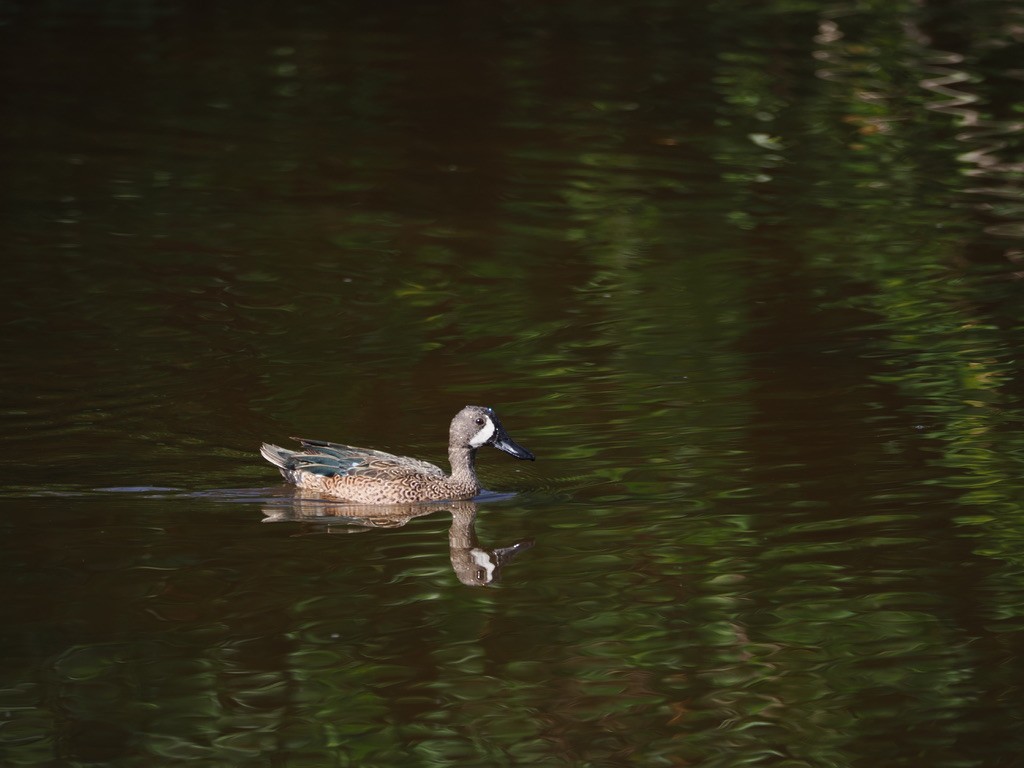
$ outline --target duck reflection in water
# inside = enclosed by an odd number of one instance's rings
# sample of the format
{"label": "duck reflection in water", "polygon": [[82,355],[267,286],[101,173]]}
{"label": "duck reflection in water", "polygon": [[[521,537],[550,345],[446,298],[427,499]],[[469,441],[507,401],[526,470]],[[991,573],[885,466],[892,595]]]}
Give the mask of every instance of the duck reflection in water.
{"label": "duck reflection in water", "polygon": [[[472,501],[455,501],[397,505],[357,505],[325,501],[321,495],[307,494],[297,490],[291,504],[285,507],[263,507],[264,522],[298,522],[307,526],[303,533],[356,533],[372,528],[400,528],[416,518],[444,511],[451,512],[452,522],[449,532],[449,545],[452,568],[461,583],[471,586],[487,586],[500,581],[503,568],[521,553],[535,546],[533,539],[524,539],[507,546],[488,548],[480,546],[475,528],[478,505]],[[331,526],[344,526],[339,530],[330,530]]]}

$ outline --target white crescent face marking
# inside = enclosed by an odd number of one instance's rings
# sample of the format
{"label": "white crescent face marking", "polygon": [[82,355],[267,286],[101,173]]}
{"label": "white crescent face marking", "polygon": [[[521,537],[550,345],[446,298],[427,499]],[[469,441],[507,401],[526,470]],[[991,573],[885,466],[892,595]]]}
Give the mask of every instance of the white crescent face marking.
{"label": "white crescent face marking", "polygon": [[493,436],[495,429],[493,422],[489,417],[485,417],[485,424],[469,442],[470,446],[474,448],[478,448],[484,445]]}
{"label": "white crescent face marking", "polygon": [[485,551],[478,548],[473,548],[470,552],[475,565],[484,570],[486,574],[486,580],[488,583],[492,580],[496,566],[490,555]]}

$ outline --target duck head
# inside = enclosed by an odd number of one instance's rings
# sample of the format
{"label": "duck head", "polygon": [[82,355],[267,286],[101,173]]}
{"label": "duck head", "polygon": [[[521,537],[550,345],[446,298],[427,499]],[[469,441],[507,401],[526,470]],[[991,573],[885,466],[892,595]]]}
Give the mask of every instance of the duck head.
{"label": "duck head", "polygon": [[450,435],[453,445],[461,443],[475,450],[485,445],[490,445],[519,459],[532,461],[536,459],[533,453],[514,442],[504,428],[491,408],[478,406],[466,406],[456,415],[451,424]]}

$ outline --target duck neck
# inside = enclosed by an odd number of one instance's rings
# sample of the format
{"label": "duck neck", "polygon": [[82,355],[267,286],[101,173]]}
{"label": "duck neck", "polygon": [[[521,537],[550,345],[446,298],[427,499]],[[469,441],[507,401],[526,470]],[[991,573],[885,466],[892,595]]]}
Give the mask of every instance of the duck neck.
{"label": "duck neck", "polygon": [[470,486],[476,490],[479,490],[477,478],[475,471],[475,459],[476,449],[466,446],[452,446],[449,451],[449,458],[451,466],[451,476],[452,480],[464,485]]}
{"label": "duck neck", "polygon": [[473,548],[478,546],[478,541],[474,526],[477,508],[474,502],[457,502],[451,507],[452,523],[449,532],[449,537],[451,557],[454,564],[459,553],[464,553]]}

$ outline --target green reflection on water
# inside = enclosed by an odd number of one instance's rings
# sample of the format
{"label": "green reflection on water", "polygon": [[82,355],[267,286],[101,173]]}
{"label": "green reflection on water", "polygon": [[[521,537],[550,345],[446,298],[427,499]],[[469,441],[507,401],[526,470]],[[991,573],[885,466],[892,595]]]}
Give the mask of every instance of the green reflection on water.
{"label": "green reflection on water", "polygon": [[[816,3],[692,4],[646,1],[627,7],[603,3],[414,9],[300,6],[260,28],[230,6],[221,16],[179,7],[182,24],[139,13],[140,35],[87,30],[53,2],[49,20],[28,12],[4,33],[9,57],[3,229],[8,247],[5,353],[4,612],[0,760],[9,765],[139,765],[188,760],[204,765],[1014,765],[1020,754],[1021,539],[1017,285],[1013,273],[1012,132],[1001,154],[949,112],[933,82],[937,55],[915,26],[962,48],[964,85],[984,123],[1020,100],[996,75],[1015,28],[994,4],[964,3],[945,21],[918,3],[854,3],[841,15]],[[541,461],[527,470],[481,458],[488,486],[525,491],[513,502],[483,506],[472,543],[435,516],[356,535],[305,535],[304,521],[262,527],[261,500],[94,492],[95,487],[172,486],[189,490],[276,484],[253,450],[260,440],[298,433],[441,458],[448,413],[478,399],[496,407],[536,444]],[[472,590],[460,576],[456,560],[481,542],[538,541],[498,589]]]}

